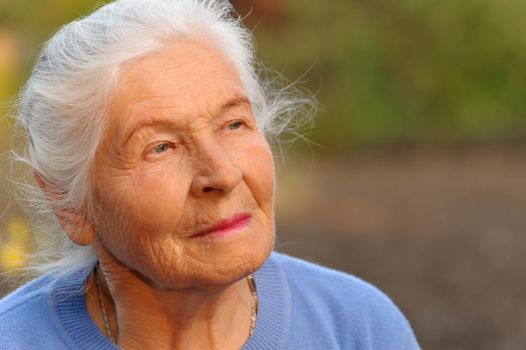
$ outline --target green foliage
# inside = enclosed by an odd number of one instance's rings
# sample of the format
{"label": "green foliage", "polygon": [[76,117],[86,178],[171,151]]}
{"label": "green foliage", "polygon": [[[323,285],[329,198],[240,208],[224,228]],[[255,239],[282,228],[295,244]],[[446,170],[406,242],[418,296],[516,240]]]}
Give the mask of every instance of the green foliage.
{"label": "green foliage", "polygon": [[87,0],[41,0],[37,1],[31,0],[4,1],[0,0],[0,28],[6,29],[14,35],[20,43],[24,54],[24,59],[20,62],[24,68],[30,65],[33,61],[37,52],[41,48],[41,43],[51,36],[60,26],[86,13],[98,5],[101,1]]}
{"label": "green foliage", "polygon": [[63,24],[77,18],[96,6],[98,2],[91,0],[78,0],[74,1],[66,0],[24,0],[10,1],[0,0],[0,154],[5,151],[8,144],[8,132],[6,114],[10,109],[13,101],[24,79],[26,78],[40,48],[42,43]]}
{"label": "green foliage", "polygon": [[526,22],[521,18],[526,9],[526,3],[520,0],[433,1],[429,0],[368,1],[334,0],[327,2],[320,0],[290,0],[286,19],[280,28],[267,28],[261,25],[257,30],[261,55],[275,67],[281,67],[287,76],[300,76],[312,64],[312,68],[304,78],[312,89],[319,92],[319,99],[324,108],[319,116],[315,139],[328,145],[371,144],[406,141],[432,143],[501,140],[526,137],[526,100],[521,96],[526,87]]}

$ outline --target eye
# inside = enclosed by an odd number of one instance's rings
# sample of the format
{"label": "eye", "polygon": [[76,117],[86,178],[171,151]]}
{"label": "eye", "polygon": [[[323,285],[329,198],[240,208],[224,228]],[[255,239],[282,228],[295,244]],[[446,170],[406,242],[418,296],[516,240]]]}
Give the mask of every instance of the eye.
{"label": "eye", "polygon": [[155,161],[163,159],[167,156],[173,151],[177,148],[175,144],[171,142],[159,142],[161,143],[154,144],[147,148],[145,154],[144,153],[145,160],[151,161]]}
{"label": "eye", "polygon": [[230,130],[234,130],[238,129],[244,125],[243,121],[239,120],[235,120],[227,124],[227,128]]}
{"label": "eye", "polygon": [[163,143],[156,145],[151,151],[151,153],[156,154],[160,154],[165,152],[169,150],[172,147],[167,143]]}

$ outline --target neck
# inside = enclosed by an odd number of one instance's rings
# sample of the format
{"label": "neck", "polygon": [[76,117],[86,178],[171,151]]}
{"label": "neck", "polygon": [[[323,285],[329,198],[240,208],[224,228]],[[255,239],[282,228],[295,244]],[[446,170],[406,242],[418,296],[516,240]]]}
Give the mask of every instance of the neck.
{"label": "neck", "polygon": [[243,279],[231,285],[211,290],[203,288],[163,291],[154,287],[147,281],[121,265],[118,271],[111,267],[115,264],[101,262],[101,268],[97,269],[98,284],[104,308],[101,308],[96,283],[90,283],[86,293],[86,301],[88,312],[100,331],[107,335],[106,325],[102,309],[106,312],[107,322],[113,336],[121,349],[240,349],[249,337],[252,322],[251,318],[254,302],[248,279]]}

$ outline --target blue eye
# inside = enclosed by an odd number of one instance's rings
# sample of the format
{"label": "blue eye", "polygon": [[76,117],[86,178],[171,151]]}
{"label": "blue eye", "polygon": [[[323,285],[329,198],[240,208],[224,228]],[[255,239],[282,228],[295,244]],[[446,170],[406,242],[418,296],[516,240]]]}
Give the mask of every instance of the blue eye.
{"label": "blue eye", "polygon": [[233,130],[238,129],[243,125],[242,121],[238,120],[232,122],[227,125],[228,129]]}
{"label": "blue eye", "polygon": [[158,154],[162,153],[168,150],[170,147],[167,143],[163,143],[154,147],[152,151],[153,153]]}

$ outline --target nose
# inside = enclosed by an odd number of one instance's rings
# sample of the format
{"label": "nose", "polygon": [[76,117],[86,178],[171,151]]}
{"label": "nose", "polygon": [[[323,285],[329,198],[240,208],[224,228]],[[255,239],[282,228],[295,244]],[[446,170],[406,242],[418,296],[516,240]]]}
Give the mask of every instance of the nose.
{"label": "nose", "polygon": [[200,145],[197,155],[196,160],[197,173],[192,182],[191,187],[191,191],[194,196],[201,197],[214,193],[225,195],[231,192],[241,182],[243,174],[241,169],[233,160],[229,151],[216,142],[206,142],[206,144]]}

